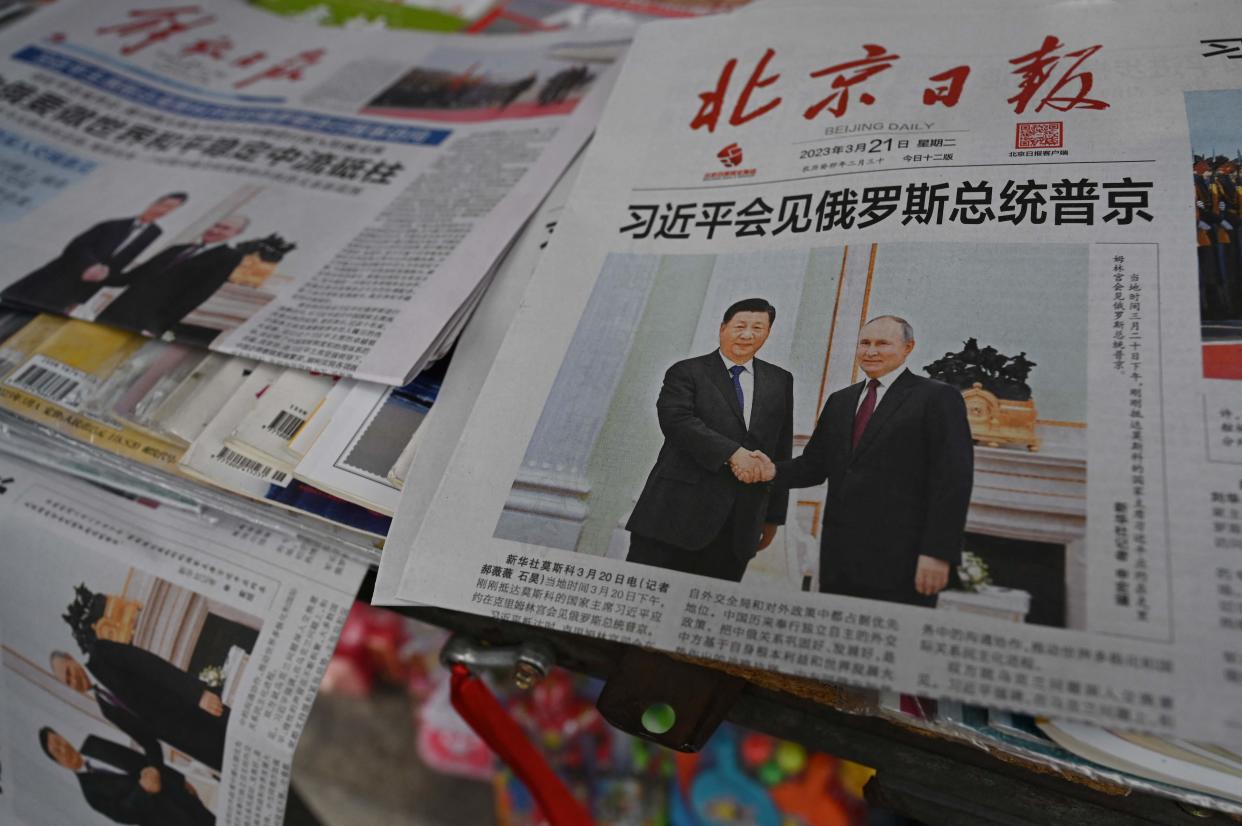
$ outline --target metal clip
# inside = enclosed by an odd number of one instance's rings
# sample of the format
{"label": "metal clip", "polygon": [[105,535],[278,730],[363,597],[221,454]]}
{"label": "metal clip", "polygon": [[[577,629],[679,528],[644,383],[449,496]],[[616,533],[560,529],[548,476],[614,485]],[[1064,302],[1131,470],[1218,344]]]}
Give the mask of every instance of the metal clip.
{"label": "metal clip", "polygon": [[447,667],[459,663],[473,670],[512,670],[514,684],[521,689],[530,689],[545,677],[555,666],[555,654],[549,645],[535,641],[528,641],[519,646],[507,647],[489,647],[463,636],[453,635],[440,651],[440,662]]}

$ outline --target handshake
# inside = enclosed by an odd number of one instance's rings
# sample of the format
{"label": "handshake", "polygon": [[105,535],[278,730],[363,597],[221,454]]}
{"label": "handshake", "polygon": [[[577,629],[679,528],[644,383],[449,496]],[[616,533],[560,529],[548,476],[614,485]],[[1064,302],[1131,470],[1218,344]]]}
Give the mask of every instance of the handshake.
{"label": "handshake", "polygon": [[773,481],[776,473],[776,466],[769,457],[760,451],[749,451],[739,447],[729,459],[729,465],[736,478],[740,481],[748,484]]}

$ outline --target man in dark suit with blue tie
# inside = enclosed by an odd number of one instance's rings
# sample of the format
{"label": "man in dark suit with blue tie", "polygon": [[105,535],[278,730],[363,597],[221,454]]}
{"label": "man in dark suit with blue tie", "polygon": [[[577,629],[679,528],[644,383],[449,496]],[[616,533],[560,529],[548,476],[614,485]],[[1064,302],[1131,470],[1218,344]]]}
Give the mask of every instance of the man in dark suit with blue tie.
{"label": "man in dark suit with blue tie", "polygon": [[772,541],[778,527],[785,522],[789,492],[740,480],[756,478],[763,464],[758,454],[783,461],[792,455],[793,377],[788,371],[754,357],[766,341],[775,318],[775,308],[762,297],[738,301],[726,310],[719,330],[719,350],[678,362],[667,370],[657,403],[658,419],[665,441],[627,525],[631,538],[627,561],[739,582],[751,558]]}
{"label": "man in dark suit with blue tie", "polygon": [[860,329],[855,360],[867,378],[830,395],[809,441],[800,457],[766,466],[763,475],[781,489],[811,487],[829,481],[821,535],[820,591],[931,607],[960,564],[964,531],[973,482],[973,444],[962,396],[958,388],[911,373],[904,365],[915,344],[912,326],[901,317],[886,315],[872,319]]}
{"label": "man in dark suit with blue tie", "polygon": [[187,199],[186,193],[176,192],[159,197],[136,217],[110,220],[97,224],[71,240],[58,257],[12,284],[2,292],[3,301],[33,310],[66,313],[91,297],[105,280],[118,275],[158,238],[162,231],[156,221],[184,204]]}

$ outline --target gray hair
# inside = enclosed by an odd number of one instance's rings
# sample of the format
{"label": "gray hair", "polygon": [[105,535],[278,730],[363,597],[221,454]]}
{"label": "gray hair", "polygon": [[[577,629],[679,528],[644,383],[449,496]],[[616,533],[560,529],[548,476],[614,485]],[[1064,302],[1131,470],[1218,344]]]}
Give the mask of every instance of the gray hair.
{"label": "gray hair", "polygon": [[901,327],[903,342],[910,342],[914,340],[914,333],[912,325],[905,319],[896,315],[884,314],[872,318],[865,323],[870,324],[876,321],[887,319],[895,322]]}

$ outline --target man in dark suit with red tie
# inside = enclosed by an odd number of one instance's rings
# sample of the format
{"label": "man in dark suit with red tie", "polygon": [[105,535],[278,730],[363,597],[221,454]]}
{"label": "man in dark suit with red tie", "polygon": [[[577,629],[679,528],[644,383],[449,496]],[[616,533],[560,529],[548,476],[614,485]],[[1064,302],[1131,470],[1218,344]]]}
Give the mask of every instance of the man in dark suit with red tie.
{"label": "man in dark suit with red tie", "polygon": [[105,221],[94,226],[72,239],[58,257],[4,289],[2,297],[5,302],[38,311],[67,313],[91,297],[107,278],[116,276],[129,266],[162,232],[156,221],[184,204],[187,199],[186,193],[174,192],[154,200],[139,216]]}
{"label": "man in dark suit with red tie", "polygon": [[222,766],[230,711],[219,695],[200,680],[157,655],[137,646],[97,639],[92,645],[85,667],[70,655],[61,651],[54,651],[49,658],[53,675],[71,688],[84,694],[93,694],[104,717],[138,742],[151,737],[163,741],[218,772]]}
{"label": "man in dark suit with red tie", "polygon": [[[961,559],[963,537],[973,481],[973,443],[960,390],[910,372],[904,365],[915,344],[912,326],[900,317],[886,315],[872,319],[860,329],[855,360],[867,378],[831,395],[801,456],[774,464],[775,485],[781,489],[811,487],[829,481],[821,536],[820,591],[913,605],[934,606],[937,594],[950,582]],[[769,465],[763,476],[770,479],[773,470]]]}
{"label": "man in dark suit with red tie", "polygon": [[125,286],[126,290],[106,307],[94,320],[107,324],[158,336],[204,302],[225,283],[244,257],[243,253],[225,242],[242,232],[248,224],[248,218],[234,214],[215,221],[196,242],[170,246],[131,271],[108,279],[107,286]]}
{"label": "man in dark suit with red tie", "polygon": [[792,454],[792,409],[793,377],[788,371],[754,357],[766,341],[775,317],[775,308],[763,298],[739,300],[726,310],[720,327],[718,351],[678,362],[667,370],[657,402],[658,419],[665,441],[626,527],[632,533],[627,561],[740,582],[751,558],[769,544],[786,517],[788,491],[744,483],[739,478],[757,475],[761,464],[758,454],[784,460]]}

